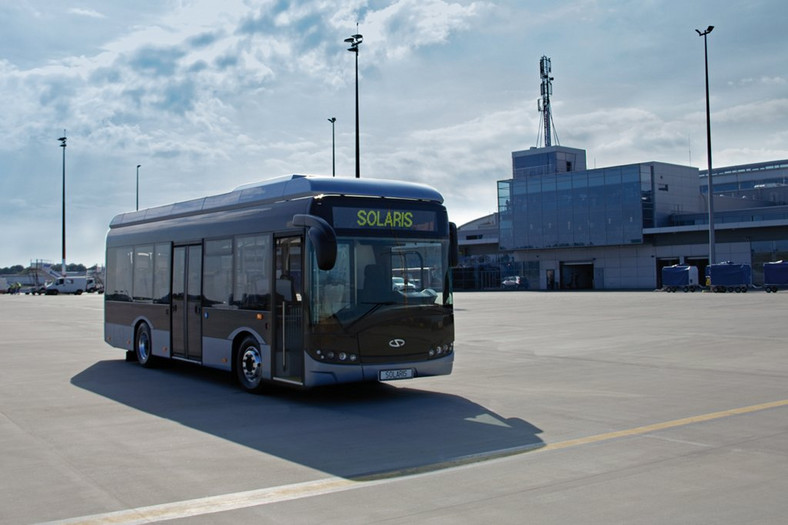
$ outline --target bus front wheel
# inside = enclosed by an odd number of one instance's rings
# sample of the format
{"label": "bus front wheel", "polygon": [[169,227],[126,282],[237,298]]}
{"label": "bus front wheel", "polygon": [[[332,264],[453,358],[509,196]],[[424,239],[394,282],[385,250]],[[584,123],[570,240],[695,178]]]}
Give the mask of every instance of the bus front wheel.
{"label": "bus front wheel", "polygon": [[259,344],[256,339],[250,337],[246,337],[237,348],[236,355],[236,376],[240,384],[246,391],[253,392],[261,392],[263,385],[263,366],[262,355]]}
{"label": "bus front wheel", "polygon": [[135,352],[137,360],[143,367],[148,368],[152,367],[154,364],[154,358],[152,354],[152,349],[150,329],[146,323],[142,323],[137,328],[135,338]]}

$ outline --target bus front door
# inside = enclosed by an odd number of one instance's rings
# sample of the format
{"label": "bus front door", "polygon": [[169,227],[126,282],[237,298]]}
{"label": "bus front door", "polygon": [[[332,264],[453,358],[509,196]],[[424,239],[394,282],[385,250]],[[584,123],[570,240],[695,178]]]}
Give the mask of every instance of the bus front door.
{"label": "bus front door", "polygon": [[187,246],[176,246],[173,253],[172,296],[171,316],[172,350],[172,356],[191,360],[200,361],[202,357],[201,338],[201,324],[202,314],[201,291],[202,255],[202,245],[191,245]]}
{"label": "bus front door", "polygon": [[276,281],[274,312],[274,337],[275,341],[274,362],[274,379],[299,384],[303,384],[303,341],[304,319],[302,285],[303,280],[302,237],[282,237],[276,239],[275,273]]}

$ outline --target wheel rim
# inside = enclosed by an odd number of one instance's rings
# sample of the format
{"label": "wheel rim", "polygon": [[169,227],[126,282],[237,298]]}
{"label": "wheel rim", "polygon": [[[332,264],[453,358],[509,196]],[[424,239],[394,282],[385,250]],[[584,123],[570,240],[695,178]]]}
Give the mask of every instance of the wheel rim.
{"label": "wheel rim", "polygon": [[259,350],[253,346],[251,346],[244,349],[241,356],[240,365],[242,376],[246,383],[250,385],[256,385],[260,380],[262,373],[262,360]]}
{"label": "wheel rim", "polygon": [[137,349],[138,359],[143,363],[147,361],[149,357],[150,353],[150,342],[147,331],[143,330],[139,335],[137,345]]}

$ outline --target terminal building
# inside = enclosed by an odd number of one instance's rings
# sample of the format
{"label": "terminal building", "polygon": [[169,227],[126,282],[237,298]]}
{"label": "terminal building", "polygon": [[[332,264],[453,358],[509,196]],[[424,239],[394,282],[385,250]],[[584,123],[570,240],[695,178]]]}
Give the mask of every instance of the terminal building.
{"label": "terminal building", "polygon": [[751,265],[753,285],[763,284],[763,263],[788,259],[788,160],[766,162],[713,169],[710,193],[708,172],[693,167],[657,162],[647,162],[587,170],[585,150],[552,144],[552,61],[544,55],[540,61],[541,97],[538,102],[545,146],[512,152],[512,177],[497,182],[498,212],[472,221],[458,228],[462,262],[454,274],[455,289],[499,289],[506,277],[518,276],[519,288],[547,290],[566,289],[661,289],[661,268],[677,264],[696,266],[701,277],[710,261],[709,201],[713,204],[715,263],[726,262]]}
{"label": "terminal building", "polygon": [[[497,182],[498,212],[460,226],[461,267],[455,272],[455,289],[500,289],[503,278],[518,274],[531,290],[588,289],[660,289],[662,267],[677,264],[697,265],[702,276],[709,261],[708,172],[692,167],[658,162],[647,162],[587,170],[585,150],[548,145],[512,153],[512,178]],[[728,261],[752,265],[754,285],[762,283],[762,263],[788,258],[788,160],[715,168],[712,179],[716,262]]]}

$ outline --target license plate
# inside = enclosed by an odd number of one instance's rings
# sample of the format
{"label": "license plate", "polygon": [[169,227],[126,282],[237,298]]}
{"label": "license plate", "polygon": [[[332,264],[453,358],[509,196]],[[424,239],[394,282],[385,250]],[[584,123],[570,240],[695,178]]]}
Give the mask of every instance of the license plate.
{"label": "license plate", "polygon": [[379,381],[387,381],[405,379],[410,379],[414,377],[414,369],[408,368],[409,369],[385,370],[381,370],[379,373]]}

